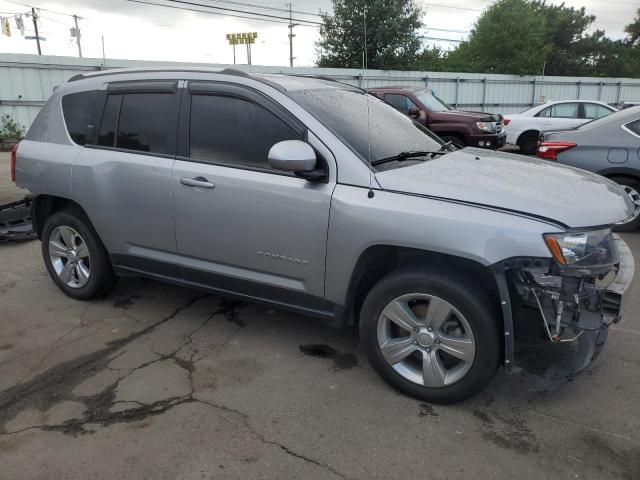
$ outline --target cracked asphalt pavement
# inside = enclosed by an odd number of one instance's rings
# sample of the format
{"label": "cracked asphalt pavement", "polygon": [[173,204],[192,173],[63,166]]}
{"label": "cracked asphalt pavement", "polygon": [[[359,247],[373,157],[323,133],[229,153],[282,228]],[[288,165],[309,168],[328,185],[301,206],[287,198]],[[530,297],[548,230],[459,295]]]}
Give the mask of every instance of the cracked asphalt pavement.
{"label": "cracked asphalt pavement", "polygon": [[[337,331],[314,319],[141,279],[122,279],[114,293],[101,301],[81,302],[70,300],[52,284],[41,261],[39,241],[0,245],[0,479],[106,479],[121,478],[178,479],[324,479],[457,478],[526,479],[640,479],[640,281],[635,281],[625,308],[625,322],[613,327],[604,353],[587,372],[569,383],[544,392],[534,388],[540,379],[530,374],[499,375],[486,391],[470,401],[452,406],[431,405],[400,395],[382,382],[364,359],[355,330]],[[640,256],[640,234],[625,235],[638,260]]]}

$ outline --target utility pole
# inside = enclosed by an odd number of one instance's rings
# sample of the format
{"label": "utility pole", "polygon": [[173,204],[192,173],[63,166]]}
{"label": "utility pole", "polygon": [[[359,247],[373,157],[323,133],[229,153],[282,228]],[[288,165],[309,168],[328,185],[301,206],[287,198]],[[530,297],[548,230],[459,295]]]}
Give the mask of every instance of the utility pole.
{"label": "utility pole", "polygon": [[38,30],[37,20],[38,18],[35,8],[32,7],[31,12],[32,10],[32,19],[34,27],[35,33],[35,37],[37,45],[38,55],[42,55],[40,43],[40,38]]}
{"label": "utility pole", "polygon": [[104,39],[104,35],[101,35],[102,51],[102,55],[103,61],[102,66],[104,70],[106,67],[105,45]]}
{"label": "utility pole", "polygon": [[293,34],[293,28],[295,25],[292,20],[292,4],[290,1],[289,6],[289,26],[288,24],[289,32],[288,36],[289,38],[289,47],[290,53],[289,57],[290,65],[291,69],[293,66],[293,62],[294,58],[293,53],[293,39],[295,36],[295,34]]}
{"label": "utility pole", "polygon": [[76,38],[78,50],[79,58],[82,58],[81,41],[80,36],[81,38],[80,28],[79,30],[78,21],[78,16],[74,14],[73,16],[74,20],[75,27],[74,31],[74,35]]}

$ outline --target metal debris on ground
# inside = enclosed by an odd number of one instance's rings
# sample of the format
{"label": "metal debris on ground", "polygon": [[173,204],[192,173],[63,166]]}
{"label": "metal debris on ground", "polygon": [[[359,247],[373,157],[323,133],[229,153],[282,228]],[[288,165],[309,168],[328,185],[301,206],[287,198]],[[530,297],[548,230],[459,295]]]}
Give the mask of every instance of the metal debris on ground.
{"label": "metal debris on ground", "polygon": [[28,198],[23,199],[23,200],[2,205],[0,205],[0,243],[11,241],[21,241],[35,239],[36,235],[33,229],[31,221],[31,204]]}

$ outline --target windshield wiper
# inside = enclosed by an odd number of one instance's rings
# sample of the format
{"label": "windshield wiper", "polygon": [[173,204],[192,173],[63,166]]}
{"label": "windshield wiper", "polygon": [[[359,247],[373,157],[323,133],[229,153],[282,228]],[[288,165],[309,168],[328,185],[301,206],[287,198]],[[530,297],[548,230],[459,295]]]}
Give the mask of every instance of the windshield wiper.
{"label": "windshield wiper", "polygon": [[449,154],[451,152],[447,151],[439,150],[441,151],[412,151],[402,152],[397,155],[376,160],[372,161],[370,165],[376,166],[378,165],[395,161],[404,161],[421,157]]}

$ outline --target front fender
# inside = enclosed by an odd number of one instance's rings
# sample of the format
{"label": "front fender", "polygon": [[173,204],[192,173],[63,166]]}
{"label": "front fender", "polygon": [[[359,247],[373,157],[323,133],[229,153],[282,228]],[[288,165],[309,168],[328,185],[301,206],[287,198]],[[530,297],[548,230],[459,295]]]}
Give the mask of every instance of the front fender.
{"label": "front fender", "polygon": [[389,245],[446,254],[467,259],[488,267],[510,257],[548,257],[549,253],[541,235],[545,233],[564,231],[556,225],[514,213],[509,213],[486,207],[468,205],[464,203],[376,190],[373,197],[368,197],[368,189],[345,185],[337,185],[332,201],[328,236],[325,287],[325,298],[336,305],[345,305],[349,282],[357,260],[366,249],[378,245]]}

